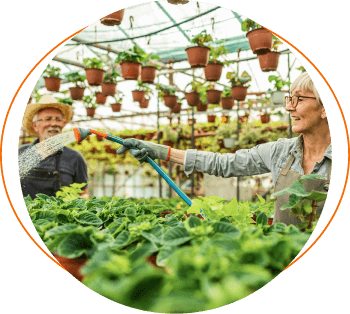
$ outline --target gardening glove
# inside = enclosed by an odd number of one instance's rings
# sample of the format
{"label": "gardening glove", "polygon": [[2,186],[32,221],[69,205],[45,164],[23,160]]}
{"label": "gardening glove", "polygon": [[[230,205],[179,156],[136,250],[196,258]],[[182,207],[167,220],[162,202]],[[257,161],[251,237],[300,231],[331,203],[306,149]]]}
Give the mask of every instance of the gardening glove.
{"label": "gardening glove", "polygon": [[154,160],[157,159],[165,160],[169,160],[170,153],[171,147],[150,142],[138,140],[131,138],[132,139],[127,139],[123,141],[123,146],[117,150],[117,154],[122,154],[128,150],[132,147],[138,148],[138,150],[130,150],[130,154],[134,157],[141,163],[147,161],[147,155]]}

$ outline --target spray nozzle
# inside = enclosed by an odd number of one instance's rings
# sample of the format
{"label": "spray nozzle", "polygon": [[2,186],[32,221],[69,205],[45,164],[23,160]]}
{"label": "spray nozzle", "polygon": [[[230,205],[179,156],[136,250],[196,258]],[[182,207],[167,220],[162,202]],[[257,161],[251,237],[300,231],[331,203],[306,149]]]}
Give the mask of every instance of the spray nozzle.
{"label": "spray nozzle", "polygon": [[78,128],[74,128],[73,131],[74,131],[74,135],[77,141],[77,142],[81,142],[82,140],[86,139],[87,136],[91,135],[91,130],[89,129]]}

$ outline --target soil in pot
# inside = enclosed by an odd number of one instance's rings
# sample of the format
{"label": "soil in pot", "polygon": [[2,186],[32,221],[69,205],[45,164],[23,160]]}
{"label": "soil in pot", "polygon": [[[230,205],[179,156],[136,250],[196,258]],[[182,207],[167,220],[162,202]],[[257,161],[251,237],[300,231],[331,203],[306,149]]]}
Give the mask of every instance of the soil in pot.
{"label": "soil in pot", "polygon": [[84,92],[85,88],[79,87],[73,87],[69,88],[69,89],[72,100],[82,100],[84,95]]}
{"label": "soil in pot", "polygon": [[77,279],[82,282],[83,278],[83,277],[80,271],[83,266],[87,263],[88,259],[86,258],[81,258],[71,259],[59,256],[54,254],[54,256],[59,263],[71,274]]}
{"label": "soil in pot", "polygon": [[139,77],[141,73],[141,64],[137,62],[121,62],[120,66],[121,66],[122,77],[126,80],[137,80]]}
{"label": "soil in pot", "polygon": [[166,106],[170,108],[171,108],[177,104],[177,96],[173,95],[166,95],[164,96],[164,100],[165,106]]}
{"label": "soil in pot", "polygon": [[185,94],[186,100],[189,106],[197,106],[198,102],[199,104],[200,97],[198,92],[190,92]]}
{"label": "soil in pot", "polygon": [[234,100],[233,97],[223,97],[221,100],[221,104],[222,108],[228,110],[232,109],[234,104]]}
{"label": "soil in pot", "polygon": [[105,18],[101,18],[100,21],[103,25],[109,26],[120,25],[123,19],[124,15],[124,10],[126,9],[122,9],[103,17]]}
{"label": "soil in pot", "polygon": [[208,107],[208,104],[204,104],[200,101],[197,106],[197,111],[206,111]]}
{"label": "soil in pot", "polygon": [[96,92],[96,102],[99,104],[105,104],[107,97],[108,96],[102,95],[104,94],[100,92]]}
{"label": "soil in pot", "polygon": [[96,108],[86,108],[87,114],[87,116],[92,117],[94,117]]}
{"label": "soil in pot", "polygon": [[249,31],[246,35],[249,41],[250,47],[254,54],[264,54],[271,51],[272,48],[273,34],[268,31],[267,29],[263,28],[260,28]]}
{"label": "soil in pot", "polygon": [[158,69],[154,66],[142,66],[141,71],[141,81],[144,83],[153,83],[155,79],[156,75],[156,70]]}
{"label": "soil in pot", "polygon": [[214,115],[208,115],[207,118],[207,122],[210,123],[214,123],[216,118],[216,116]]}
{"label": "soil in pot", "polygon": [[119,103],[113,103],[115,104],[111,104],[112,111],[115,112],[119,112],[121,109],[121,104]]}
{"label": "soil in pot", "polygon": [[46,77],[44,78],[45,82],[45,86],[48,91],[58,92],[60,88],[61,80],[60,78],[54,77]]}
{"label": "soil in pot", "polygon": [[231,88],[232,92],[232,98],[235,100],[244,100],[246,98],[247,92],[247,87],[241,86],[235,86]]}
{"label": "soil in pot", "polygon": [[261,70],[264,72],[276,71],[276,70],[278,66],[280,52],[272,51],[262,55],[258,55],[259,62]]}
{"label": "soil in pot", "polygon": [[207,66],[206,66],[204,70],[205,74],[206,81],[218,81],[220,78],[222,73],[223,65],[224,64],[220,63],[209,62]]}
{"label": "soil in pot", "polygon": [[86,78],[90,86],[100,86],[103,81],[105,71],[101,69],[85,69],[86,74]]}
{"label": "soil in pot", "polygon": [[140,107],[141,108],[145,108],[143,109],[148,108],[149,103],[149,99],[144,99],[143,101],[139,103]]}
{"label": "soil in pot", "polygon": [[191,66],[191,68],[195,68],[206,67],[208,63],[209,57],[210,48],[209,48],[205,46],[196,46],[194,47],[190,47],[186,48],[186,49],[188,60]]}
{"label": "soil in pot", "polygon": [[145,92],[143,91],[136,90],[132,91],[133,100],[136,102],[140,102],[140,103],[144,101],[145,97]]}
{"label": "soil in pot", "polygon": [[221,91],[212,89],[213,90],[208,90],[206,91],[207,99],[208,103],[213,104],[220,104],[221,98]]}
{"label": "soil in pot", "polygon": [[108,96],[114,96],[116,92],[116,83],[102,83],[101,85],[102,93],[103,95]]}

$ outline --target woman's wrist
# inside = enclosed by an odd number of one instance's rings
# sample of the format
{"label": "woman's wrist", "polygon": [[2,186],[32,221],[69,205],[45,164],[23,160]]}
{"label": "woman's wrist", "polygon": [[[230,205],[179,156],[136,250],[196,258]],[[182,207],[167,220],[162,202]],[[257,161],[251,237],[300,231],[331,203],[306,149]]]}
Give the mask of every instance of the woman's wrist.
{"label": "woman's wrist", "polygon": [[174,162],[178,164],[179,164],[183,165],[185,160],[185,155],[186,151],[175,149],[172,148],[170,151],[170,154],[169,161]]}

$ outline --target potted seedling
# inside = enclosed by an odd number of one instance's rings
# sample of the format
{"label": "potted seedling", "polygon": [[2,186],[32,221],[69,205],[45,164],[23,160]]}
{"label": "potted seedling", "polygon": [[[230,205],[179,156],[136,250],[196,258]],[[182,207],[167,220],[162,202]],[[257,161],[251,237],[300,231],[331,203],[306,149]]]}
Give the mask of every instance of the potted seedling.
{"label": "potted seedling", "polygon": [[174,143],[176,143],[178,139],[178,133],[171,128],[170,125],[165,125],[163,128],[163,145],[169,146],[172,147],[174,146]]}
{"label": "potted seedling", "polygon": [[102,61],[96,58],[84,58],[83,61],[86,67],[85,70],[86,74],[86,78],[90,86],[100,86],[103,81],[105,71],[103,69],[103,65]]}
{"label": "potted seedling", "polygon": [[258,55],[259,62],[261,70],[264,72],[276,71],[278,64],[280,54],[281,53],[276,50],[278,50],[278,46],[283,43],[275,36],[273,36],[274,41],[273,39],[272,51],[265,53],[267,54]]}
{"label": "potted seedling", "polygon": [[206,90],[207,102],[210,104],[220,104],[221,100],[221,93],[223,93],[219,90],[217,90],[215,89],[215,85],[214,83],[210,83],[206,85]]}
{"label": "potted seedling", "polygon": [[111,107],[113,112],[119,112],[121,109],[121,107],[124,95],[122,92],[117,92],[117,95],[114,95],[113,98],[113,103],[111,103]]}
{"label": "potted seedling", "polygon": [[231,84],[232,96],[234,100],[243,100],[245,99],[247,94],[247,90],[250,85],[248,84],[251,80],[251,76],[245,71],[240,76],[235,72],[227,72],[226,77],[229,81]]}
{"label": "potted seedling", "polygon": [[217,135],[218,139],[223,139],[224,147],[227,148],[232,148],[235,146],[236,142],[237,135],[236,134],[236,128],[233,123],[221,123],[217,130]]}
{"label": "potted seedling", "polygon": [[101,24],[108,26],[120,25],[123,19],[125,9],[121,9],[108,15],[103,18],[100,19]]}
{"label": "potted seedling", "polygon": [[122,76],[125,80],[138,80],[139,77],[141,73],[141,63],[146,60],[147,55],[140,47],[135,44],[134,44],[132,49],[129,49],[123,52],[119,53],[117,58],[115,62],[120,64],[121,68]]}
{"label": "potted seedling", "polygon": [[171,108],[177,104],[178,100],[178,99],[175,93],[175,89],[172,87],[165,87],[159,84],[156,86],[156,90],[160,91],[158,92],[159,98],[163,101],[164,101],[165,106]]}
{"label": "potted seedling", "polygon": [[75,84],[75,86],[69,88],[70,93],[73,100],[82,100],[83,96],[84,96],[85,84],[84,84],[86,77],[85,75],[82,75],[77,71],[65,75],[66,79],[70,82]]}
{"label": "potted seedling", "polygon": [[152,60],[158,60],[161,58],[160,57],[152,53],[148,54],[146,54],[144,58],[145,58],[145,65],[142,65],[141,72],[141,81],[144,83],[153,83],[155,79],[157,70],[157,69],[161,67],[152,63]]}
{"label": "potted seedling", "polygon": [[114,69],[116,68],[112,67],[111,71],[109,71],[105,74],[103,83],[101,84],[102,94],[105,96],[114,96],[114,95],[116,92],[117,78],[121,75]]}
{"label": "potted seedling", "polygon": [[189,86],[191,86],[191,92],[185,94],[186,99],[189,106],[197,106],[198,102],[199,104],[200,98],[199,91],[201,86],[204,84],[195,80],[186,85],[185,89]]}
{"label": "potted seedling", "polygon": [[242,21],[241,26],[242,31],[246,31],[247,33],[246,35],[249,41],[249,44],[253,53],[258,55],[260,54],[264,54],[271,51],[272,47],[273,34],[263,27],[250,19],[245,19],[247,20]]}
{"label": "potted seedling", "polygon": [[234,104],[234,100],[232,96],[232,89],[230,88],[225,87],[221,95],[221,104],[222,108],[227,110],[231,110]]}
{"label": "potted seedling", "polygon": [[149,95],[153,93],[152,92],[151,88],[144,84],[140,81],[138,81],[138,89],[132,91],[133,99],[136,103],[136,101],[140,103],[140,107],[143,108],[147,108],[148,106],[149,99]]}
{"label": "potted seedling", "polygon": [[51,66],[49,63],[48,65],[44,71],[43,73],[45,82],[45,86],[48,91],[58,92],[60,88],[61,81],[60,74],[61,69],[58,67]]}
{"label": "potted seedling", "polygon": [[271,95],[270,99],[271,103],[275,105],[284,103],[285,93],[282,89],[285,86],[290,86],[291,83],[289,81],[285,81],[280,78],[279,76],[271,75],[268,78],[269,82],[274,82],[274,87],[273,92],[270,88],[268,91]]}
{"label": "potted seedling", "polygon": [[89,96],[84,96],[83,99],[83,103],[85,107],[87,112],[87,116],[92,117],[94,117],[96,108],[96,105],[93,97]]}
{"label": "potted seedling", "polygon": [[206,81],[218,81],[220,78],[222,73],[223,65],[224,67],[224,62],[219,61],[218,58],[223,56],[230,52],[224,45],[214,48],[215,47],[209,45],[210,50],[209,59],[208,65],[204,68],[204,70]]}
{"label": "potted seedling", "polygon": [[212,41],[213,40],[210,34],[207,34],[206,30],[203,30],[202,32],[195,36],[192,37],[194,38],[190,41],[194,44],[196,44],[196,46],[188,47],[186,49],[188,60],[192,68],[206,67],[208,63],[209,59],[209,56],[210,48],[204,45],[204,44]]}

